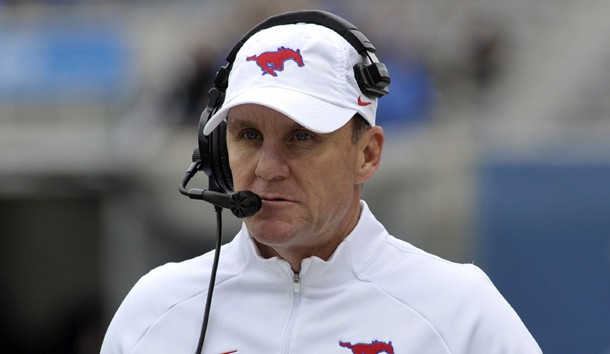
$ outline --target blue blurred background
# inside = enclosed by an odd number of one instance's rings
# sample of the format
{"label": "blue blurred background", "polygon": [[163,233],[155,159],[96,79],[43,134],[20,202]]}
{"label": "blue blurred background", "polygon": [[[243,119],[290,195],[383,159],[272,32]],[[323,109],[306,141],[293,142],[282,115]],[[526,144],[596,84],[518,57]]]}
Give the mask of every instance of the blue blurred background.
{"label": "blue blurred background", "polygon": [[[237,1],[0,0],[0,274],[2,314],[0,321],[1,353],[96,353],[109,320],[134,282],[154,266],[195,256],[212,248],[215,223],[212,207],[179,196],[177,189],[196,143],[196,128],[212,78],[229,50],[245,31],[272,14],[300,9],[323,9],[335,12],[357,25],[373,41],[392,76],[391,94],[380,101],[378,120],[388,134],[382,166],[376,177],[365,186],[364,198],[393,235],[455,262],[472,262],[485,269],[547,353],[610,353],[610,67],[610,3],[603,0],[564,1],[436,0],[313,0],[294,2],[265,0]],[[225,242],[239,227],[239,221],[225,213]],[[195,182],[207,186],[203,177]]]}

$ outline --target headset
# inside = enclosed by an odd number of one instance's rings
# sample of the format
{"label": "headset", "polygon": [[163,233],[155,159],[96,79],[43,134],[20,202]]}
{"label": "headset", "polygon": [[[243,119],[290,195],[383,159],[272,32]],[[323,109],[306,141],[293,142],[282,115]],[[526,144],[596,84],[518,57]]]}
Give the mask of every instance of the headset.
{"label": "headset", "polygon": [[[179,189],[182,194],[192,199],[203,200],[214,204],[217,212],[218,234],[216,250],[202,327],[197,352],[201,352],[206,330],[220,247],[221,223],[220,212],[221,208],[228,208],[239,218],[253,216],[261,207],[262,203],[259,196],[249,191],[233,192],[233,180],[230,168],[226,140],[226,122],[221,122],[207,137],[203,132],[205,126],[211,117],[221,108],[224,101],[230,71],[238,52],[247,40],[261,30],[285,24],[311,23],[327,27],[340,35],[363,57],[363,61],[356,64],[353,69],[358,86],[364,95],[373,98],[379,98],[389,93],[390,76],[385,64],[381,63],[376,56],[376,49],[366,36],[347,20],[328,12],[315,10],[306,10],[286,13],[271,17],[257,25],[244,35],[226,57],[228,63],[219,69],[214,80],[214,84],[209,92],[207,105],[200,117],[198,128],[198,147],[193,150],[192,163],[188,169]],[[194,188],[187,190],[186,186],[190,180],[198,171],[203,171],[209,178],[208,190]]]}

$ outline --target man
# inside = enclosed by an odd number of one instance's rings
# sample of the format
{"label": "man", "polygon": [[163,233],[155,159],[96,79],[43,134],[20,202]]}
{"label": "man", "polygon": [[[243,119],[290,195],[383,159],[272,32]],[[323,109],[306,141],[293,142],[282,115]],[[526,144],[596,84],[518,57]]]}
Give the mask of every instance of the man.
{"label": "man", "polygon": [[[429,254],[389,235],[360,198],[362,185],[374,175],[380,163],[384,139],[383,129],[375,125],[376,97],[362,92],[353,67],[365,60],[343,37],[326,27],[308,22],[274,26],[257,32],[245,42],[235,57],[223,106],[209,120],[203,132],[209,134],[224,120],[227,124],[226,141],[235,190],[251,190],[262,197],[262,210],[245,219],[240,233],[222,248],[209,324],[202,350],[206,353],[537,353],[541,350],[514,311],[480,269],[470,264],[455,264]],[[102,348],[103,353],[193,353],[197,343],[213,257],[209,253],[191,260],[159,267],[142,278],[126,298],[111,323]]]}

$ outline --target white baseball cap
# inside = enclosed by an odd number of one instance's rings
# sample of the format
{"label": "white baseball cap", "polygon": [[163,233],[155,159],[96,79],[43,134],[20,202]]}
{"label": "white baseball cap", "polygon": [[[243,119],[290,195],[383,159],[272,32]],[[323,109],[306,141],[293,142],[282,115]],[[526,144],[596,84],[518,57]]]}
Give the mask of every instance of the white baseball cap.
{"label": "white baseball cap", "polygon": [[365,96],[360,90],[355,77],[353,68],[355,64],[363,61],[363,57],[344,39],[334,31],[323,26],[307,23],[299,23],[276,26],[259,31],[246,41],[235,57],[229,76],[225,99],[223,105],[209,120],[203,130],[205,135],[210,134],[226,117],[229,110],[233,107],[244,104],[259,104],[280,112],[311,131],[322,133],[332,132],[344,126],[357,112],[374,127],[378,99]]}

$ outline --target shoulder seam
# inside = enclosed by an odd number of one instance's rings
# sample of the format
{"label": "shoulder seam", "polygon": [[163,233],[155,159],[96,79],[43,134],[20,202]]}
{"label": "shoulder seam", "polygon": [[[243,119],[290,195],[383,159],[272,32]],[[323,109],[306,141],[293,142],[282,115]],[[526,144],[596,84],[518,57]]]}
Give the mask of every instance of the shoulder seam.
{"label": "shoulder seam", "polygon": [[399,302],[411,310],[419,316],[423,321],[429,325],[429,326],[440,339],[448,353],[452,353],[452,352],[447,342],[440,332],[439,332],[434,324],[426,317],[419,311],[403,301],[395,296],[392,295],[375,283],[374,282],[362,279],[355,275],[358,281],[369,284],[377,289],[381,292],[388,297],[393,299],[398,302]]}
{"label": "shoulder seam", "polygon": [[452,352],[445,339],[432,322],[419,311],[395,296],[389,293],[373,281],[365,280],[360,277],[360,274],[365,272],[374,262],[385,246],[393,247],[402,253],[420,256],[443,262],[453,263],[443,259],[424,252],[415,252],[412,250],[407,250],[400,247],[394,243],[390,242],[390,236],[386,235],[385,239],[366,265],[357,273],[352,269],[354,276],[358,281],[369,284],[377,289],[388,297],[394,299],[413,311],[415,313],[424,321],[425,321],[441,340],[448,353],[452,353]]}
{"label": "shoulder seam", "polygon": [[[209,289],[207,284],[204,290],[197,292],[183,299],[172,304],[164,311],[153,321],[150,324],[142,334],[135,344],[130,352],[134,352],[138,347],[142,341],[154,326],[169,312],[174,308],[179,305],[195,297],[208,292]],[[242,273],[245,267],[245,261],[238,270],[235,274],[224,279],[220,282],[215,283],[214,288],[220,286],[225,282],[230,280]],[[205,304],[203,304],[201,309],[203,313]]]}

